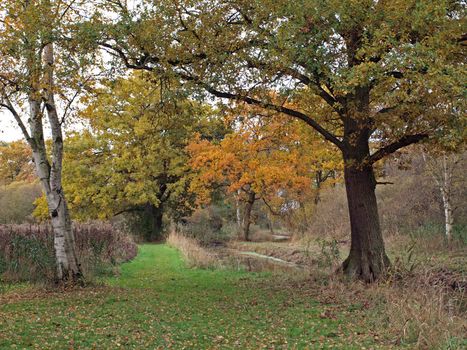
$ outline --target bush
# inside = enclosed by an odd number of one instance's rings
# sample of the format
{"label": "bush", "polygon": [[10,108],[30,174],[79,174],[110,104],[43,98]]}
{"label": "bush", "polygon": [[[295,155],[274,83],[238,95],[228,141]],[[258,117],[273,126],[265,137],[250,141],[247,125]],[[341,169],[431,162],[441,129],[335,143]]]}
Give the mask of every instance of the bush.
{"label": "bush", "polygon": [[[0,225],[0,276],[3,280],[12,281],[49,281],[53,279],[55,272],[55,264],[52,228],[48,225]],[[109,224],[97,223],[77,224],[73,226],[78,257],[84,273],[87,278],[112,271],[116,264],[132,259],[137,254],[137,246],[127,235],[115,229]]]}
{"label": "bush", "polygon": [[212,243],[225,241],[236,235],[236,228],[232,222],[224,219],[226,209],[219,206],[211,205],[208,207],[196,210],[190,217],[185,218],[184,222],[177,225],[177,231],[184,235],[182,236],[193,238],[202,245],[208,245]]}

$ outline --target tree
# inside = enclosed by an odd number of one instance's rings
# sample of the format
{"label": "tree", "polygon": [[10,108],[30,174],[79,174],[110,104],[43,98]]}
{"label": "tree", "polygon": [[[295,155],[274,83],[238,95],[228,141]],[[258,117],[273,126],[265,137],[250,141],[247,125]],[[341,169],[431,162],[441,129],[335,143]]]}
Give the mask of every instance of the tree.
{"label": "tree", "polygon": [[22,223],[29,221],[34,208],[33,202],[41,195],[40,186],[37,181],[34,173],[31,150],[25,141],[15,141],[8,143],[0,143],[0,186],[0,223],[4,224],[13,223]]}
{"label": "tree", "polygon": [[[77,1],[29,0],[25,1],[9,1],[0,3],[0,106],[9,111],[16,121],[32,151],[35,168],[46,197],[54,236],[54,242],[57,270],[57,281],[73,283],[82,281],[82,272],[76,255],[74,238],[66,199],[62,186],[63,136],[62,125],[79,90],[79,76],[83,72],[84,54],[78,60],[76,56],[77,43],[72,40],[74,28],[73,23],[80,15]],[[51,134],[51,148],[49,157],[44,135],[44,120],[47,116]],[[63,114],[59,113],[59,105],[64,105]],[[28,119],[29,129],[22,120]]]}
{"label": "tree", "polygon": [[31,160],[32,158],[31,150],[25,141],[16,141],[10,143],[0,144],[0,184],[4,184],[7,185],[15,181],[23,181],[32,182],[34,175],[33,165]]}
{"label": "tree", "polygon": [[212,113],[211,108],[177,95],[175,82],[166,82],[155,79],[147,73],[140,72],[127,78],[121,78],[114,81],[102,81],[101,86],[86,100],[87,106],[79,115],[90,128],[67,138],[64,172],[64,187],[69,195],[71,211],[75,219],[106,219],[124,213],[136,215],[145,238],[150,241],[162,240],[163,231],[163,214],[175,220],[190,212],[193,204],[192,194],[188,194],[191,172],[188,166],[188,157],[185,147],[196,130],[208,136],[210,132],[216,133],[216,119],[208,120]]}
{"label": "tree", "polygon": [[[203,140],[200,136],[188,145],[188,150],[191,156],[190,165],[199,174],[193,180],[191,188],[197,195],[201,203],[208,202],[214,188],[224,187],[227,193],[235,196],[236,202],[244,203],[243,216],[237,203],[237,220],[243,239],[248,241],[251,221],[251,214],[255,201],[262,200],[272,213],[281,215],[290,210],[290,205],[297,204],[312,190],[312,183],[317,173],[322,172],[324,168],[315,166],[320,158],[335,152],[311,135],[304,135],[303,124],[297,121],[285,119],[279,115],[271,116],[261,116],[256,113],[255,108],[245,108],[232,122],[235,126],[235,132],[229,134],[219,143]],[[329,162],[325,167],[338,168],[338,163]],[[310,151],[312,144],[314,148]]]}
{"label": "tree", "polygon": [[[443,0],[434,2],[353,0],[309,1],[293,0],[217,1],[213,2],[187,0],[183,1],[157,1],[131,12],[121,5],[116,9],[120,15],[118,23],[102,30],[107,33],[100,44],[116,56],[129,68],[161,72],[165,70],[184,79],[188,86],[202,88],[218,98],[244,103],[275,111],[302,120],[323,137],[340,149],[345,165],[344,173],[351,226],[351,250],[342,267],[345,274],[370,282],[383,275],[390,264],[386,254],[379,219],[375,192],[376,182],[373,167],[376,162],[406,146],[449,131],[459,120],[446,105],[453,98],[460,101],[465,78],[463,50],[466,38],[463,29],[465,8],[462,1]],[[271,99],[270,90],[275,89],[286,102],[298,93],[321,98],[332,111],[332,115],[322,118],[313,104],[287,107]],[[462,103],[457,108],[464,110]]]}
{"label": "tree", "polygon": [[453,194],[455,189],[461,183],[463,171],[465,171],[465,152],[449,152],[445,150],[440,152],[432,154],[423,153],[423,158],[427,171],[434,180],[440,192],[441,196],[445,222],[445,234],[448,245],[451,245],[453,238],[454,215],[455,209],[453,201]]}

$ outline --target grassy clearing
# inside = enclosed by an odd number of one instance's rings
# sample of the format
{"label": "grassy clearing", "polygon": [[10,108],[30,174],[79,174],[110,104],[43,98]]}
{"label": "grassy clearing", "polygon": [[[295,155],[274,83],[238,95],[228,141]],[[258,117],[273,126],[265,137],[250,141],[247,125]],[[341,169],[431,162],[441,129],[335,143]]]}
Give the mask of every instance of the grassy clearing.
{"label": "grassy clearing", "polygon": [[363,314],[357,304],[340,305],[316,302],[309,292],[309,288],[286,288],[291,284],[278,283],[273,275],[224,270],[204,270],[187,268],[178,251],[165,245],[142,245],[137,259],[122,266],[120,276],[106,280],[105,286],[70,291],[62,293],[33,290],[10,291],[0,296],[0,349],[113,349],[117,348],[134,349],[163,349],[167,348],[186,349],[314,349],[329,348],[336,349],[391,348],[379,342],[378,334],[368,332],[363,327],[364,321]]}

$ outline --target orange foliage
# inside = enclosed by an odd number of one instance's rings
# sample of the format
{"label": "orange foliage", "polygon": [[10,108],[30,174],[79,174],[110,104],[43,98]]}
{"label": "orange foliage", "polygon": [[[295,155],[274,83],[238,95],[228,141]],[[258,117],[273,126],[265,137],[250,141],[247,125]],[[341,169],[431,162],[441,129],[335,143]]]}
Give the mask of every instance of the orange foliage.
{"label": "orange foliage", "polygon": [[227,136],[218,144],[203,139],[199,136],[188,145],[188,150],[191,156],[190,166],[197,172],[197,176],[192,183],[191,190],[197,194],[199,204],[209,202],[212,190],[220,186],[224,187],[228,193],[248,193],[252,191],[260,198],[277,208],[287,200],[293,199],[298,200],[307,195],[317,187],[314,182],[316,171],[323,170],[333,171],[341,166],[338,152],[314,134],[301,122],[278,115],[259,116],[253,109],[242,110],[240,116],[231,119],[235,131]]}

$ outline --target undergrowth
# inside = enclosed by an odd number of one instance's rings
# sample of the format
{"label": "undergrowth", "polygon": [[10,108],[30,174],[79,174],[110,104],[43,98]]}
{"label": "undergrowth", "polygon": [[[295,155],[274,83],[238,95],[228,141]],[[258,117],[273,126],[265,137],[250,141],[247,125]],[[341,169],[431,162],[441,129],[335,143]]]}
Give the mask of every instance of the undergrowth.
{"label": "undergrowth", "polygon": [[205,268],[213,268],[220,267],[219,261],[215,255],[199,244],[199,243],[195,238],[187,237],[182,234],[172,230],[167,238],[167,244],[179,250],[183,256],[185,260],[190,267]]}
{"label": "undergrowth", "polygon": [[[48,282],[53,280],[55,272],[55,260],[53,242],[53,233],[50,225],[0,225],[0,280],[5,283],[22,281],[37,282]],[[86,224],[74,224],[73,229],[75,238],[77,255],[82,269],[87,280],[97,276],[112,274],[117,264],[127,261],[136,256],[137,250],[136,245],[128,235],[115,229],[109,224],[95,222]]]}

